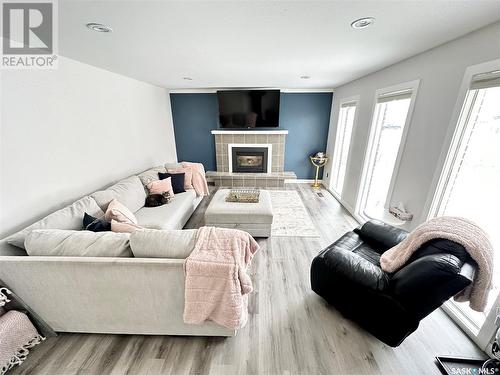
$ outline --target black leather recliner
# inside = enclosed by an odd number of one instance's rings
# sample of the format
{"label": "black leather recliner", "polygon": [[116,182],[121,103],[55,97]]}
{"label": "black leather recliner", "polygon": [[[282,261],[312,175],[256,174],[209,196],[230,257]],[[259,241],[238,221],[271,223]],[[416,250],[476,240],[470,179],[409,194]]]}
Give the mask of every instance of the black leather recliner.
{"label": "black leather recliner", "polygon": [[311,263],[311,289],[338,309],[345,317],[354,321],[383,342],[394,347],[400,345],[405,338],[417,329],[420,321],[447,300],[462,290],[472,282],[476,265],[462,245],[445,239],[437,239],[427,242],[416,251],[403,268],[392,274],[384,272],[380,267],[379,259],[382,253],[399,243],[407,236],[408,232],[391,226],[379,221],[372,220],[346,234],[318,254]]}

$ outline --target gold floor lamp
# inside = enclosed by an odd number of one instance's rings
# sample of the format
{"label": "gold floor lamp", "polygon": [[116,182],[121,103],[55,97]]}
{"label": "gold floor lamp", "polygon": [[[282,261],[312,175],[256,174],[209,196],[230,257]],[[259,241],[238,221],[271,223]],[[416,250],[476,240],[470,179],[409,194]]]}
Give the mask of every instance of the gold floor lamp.
{"label": "gold floor lamp", "polygon": [[318,181],[319,175],[319,171],[321,167],[324,167],[328,160],[328,157],[323,152],[319,152],[312,156],[309,156],[311,163],[316,167],[315,178],[314,182],[312,185],[313,188],[317,189],[321,187],[321,185]]}

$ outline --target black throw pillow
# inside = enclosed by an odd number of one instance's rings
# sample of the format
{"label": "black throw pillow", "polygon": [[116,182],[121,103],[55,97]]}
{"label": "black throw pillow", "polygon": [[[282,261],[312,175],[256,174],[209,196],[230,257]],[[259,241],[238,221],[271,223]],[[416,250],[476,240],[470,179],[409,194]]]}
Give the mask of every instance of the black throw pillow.
{"label": "black throw pillow", "polygon": [[87,230],[95,232],[110,231],[111,231],[111,223],[107,221],[100,219],[94,217],[85,213],[84,215],[83,222],[83,226],[84,230]]}
{"label": "black throw pillow", "polygon": [[171,177],[171,184],[175,195],[176,194],[185,192],[184,185],[185,177],[185,173],[163,173],[159,172],[158,175],[160,180],[167,179],[165,178]]}

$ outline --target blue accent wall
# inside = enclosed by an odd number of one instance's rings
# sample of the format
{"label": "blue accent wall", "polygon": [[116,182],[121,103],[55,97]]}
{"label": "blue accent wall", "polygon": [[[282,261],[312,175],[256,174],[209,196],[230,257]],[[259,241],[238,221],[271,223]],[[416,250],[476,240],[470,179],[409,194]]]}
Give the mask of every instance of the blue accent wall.
{"label": "blue accent wall", "polygon": [[280,127],[288,130],[289,134],[286,137],[285,152],[285,171],[294,171],[299,179],[309,179],[314,178],[315,168],[311,163],[308,156],[319,151],[326,152],[332,100],[332,93],[282,93],[280,103]]}
{"label": "blue accent wall", "polygon": [[[309,155],[319,151],[326,151],[332,98],[332,93],[281,93],[280,102],[280,128],[288,130],[290,134],[286,135],[285,156],[285,171],[294,171],[299,179],[310,179],[314,177],[314,169],[309,160]],[[203,163],[206,170],[216,170],[215,151],[215,143],[210,131],[218,128],[218,105],[216,93],[180,93],[170,95],[178,160],[197,161]]]}
{"label": "blue accent wall", "polygon": [[207,171],[216,171],[215,143],[214,138],[210,131],[218,128],[218,103],[216,93],[194,93],[192,94],[170,94],[174,130],[178,161],[186,161],[201,162]]}

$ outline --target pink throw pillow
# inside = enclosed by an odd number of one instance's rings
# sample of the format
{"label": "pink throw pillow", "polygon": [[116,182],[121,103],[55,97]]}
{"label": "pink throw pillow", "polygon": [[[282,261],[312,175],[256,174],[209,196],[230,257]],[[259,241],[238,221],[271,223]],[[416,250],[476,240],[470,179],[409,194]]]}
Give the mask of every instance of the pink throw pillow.
{"label": "pink throw pillow", "polygon": [[149,182],[146,186],[149,192],[149,194],[162,194],[165,192],[169,192],[172,198],[174,195],[174,193],[171,182],[171,177],[168,177],[168,178],[161,180]]}
{"label": "pink throw pillow", "polygon": [[111,220],[111,229],[113,232],[124,233],[131,233],[137,230],[143,230],[144,228],[135,224],[132,223],[120,222],[113,220]]}
{"label": "pink throw pillow", "polygon": [[114,220],[118,222],[124,223],[128,223],[137,224],[137,219],[129,209],[114,198],[109,204],[105,214],[105,219],[108,221]]}
{"label": "pink throw pillow", "polygon": [[191,189],[193,188],[192,183],[193,173],[191,169],[190,168],[178,167],[180,168],[168,169],[168,173],[176,174],[177,173],[185,173],[184,184],[184,188],[187,189]]}

